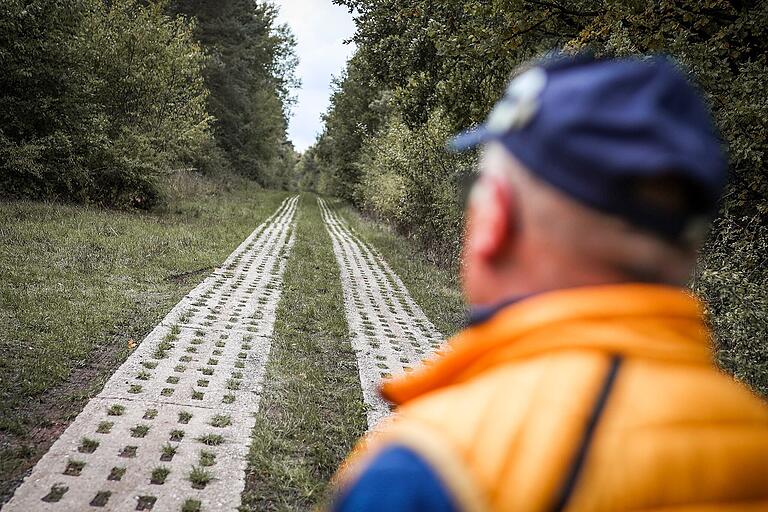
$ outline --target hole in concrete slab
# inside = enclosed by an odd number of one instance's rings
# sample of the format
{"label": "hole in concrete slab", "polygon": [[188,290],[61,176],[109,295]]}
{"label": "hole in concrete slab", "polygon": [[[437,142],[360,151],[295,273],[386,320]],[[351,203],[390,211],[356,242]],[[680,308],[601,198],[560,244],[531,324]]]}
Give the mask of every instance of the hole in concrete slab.
{"label": "hole in concrete slab", "polygon": [[141,380],[147,380],[151,377],[151,373],[145,370],[142,370],[137,374],[136,379]]}
{"label": "hole in concrete slab", "polygon": [[170,396],[174,393],[174,389],[172,388],[163,388],[161,391],[161,395],[164,396]]}
{"label": "hole in concrete slab", "polygon": [[186,499],[182,506],[181,512],[201,512],[201,502],[198,500],[189,498],[191,499]]}
{"label": "hole in concrete slab", "polygon": [[208,433],[196,439],[200,442],[208,446],[217,446],[224,443],[224,438],[221,434],[216,434]]}
{"label": "hole in concrete slab", "polygon": [[203,367],[205,368],[201,368],[201,373],[202,371],[203,375],[209,376],[214,374],[214,370],[211,368]]}
{"label": "hole in concrete slab", "polygon": [[64,475],[71,476],[76,476],[74,477],[80,476],[81,473],[86,464],[84,461],[76,460],[69,460],[67,465],[63,473]]}
{"label": "hole in concrete slab", "polygon": [[169,376],[166,380],[167,383],[172,384],[178,384],[179,380],[179,377],[177,376]]}
{"label": "hole in concrete slab", "polygon": [[200,457],[199,462],[201,466],[205,467],[209,467],[215,465],[216,461],[216,454],[210,451],[206,450],[200,450]]}
{"label": "hole in concrete slab", "polygon": [[133,384],[128,388],[128,393],[132,394],[136,394],[141,393],[143,389],[141,385]]}
{"label": "hole in concrete slab", "polygon": [[139,496],[138,499],[137,505],[135,510],[140,511],[148,510],[152,510],[157,500],[157,498],[153,496]]}
{"label": "hole in concrete slab", "polygon": [[218,365],[219,361],[218,359],[210,358],[207,363],[209,365]]}
{"label": "hole in concrete slab", "polygon": [[128,458],[134,458],[136,455],[138,447],[136,446],[125,446],[119,454],[119,457]]}
{"label": "hole in concrete slab", "polygon": [[150,429],[150,425],[140,424],[130,429],[131,436],[135,438],[142,438],[146,436]]}
{"label": "hole in concrete slab", "polygon": [[192,484],[192,487],[196,489],[204,489],[212,478],[210,472],[203,468],[197,466],[193,466],[188,478]]}
{"label": "hole in concrete slab", "polygon": [[99,491],[89,504],[94,507],[104,507],[108,502],[111,495],[111,491]]}
{"label": "hole in concrete slab", "polygon": [[234,403],[234,402],[236,398],[234,394],[230,393],[225,395],[224,394],[222,401],[223,403],[228,404]]}
{"label": "hole in concrete slab", "polygon": [[182,430],[175,429],[177,430],[172,430],[170,433],[170,441],[176,442],[180,442],[184,438],[185,432]]}
{"label": "hole in concrete slab", "polygon": [[197,385],[201,387],[208,387],[209,383],[209,381],[204,379],[201,379],[197,381]]}
{"label": "hole in concrete slab", "polygon": [[245,367],[245,363],[242,361],[235,361],[234,366],[236,368],[243,368]]}
{"label": "hole in concrete slab", "polygon": [[97,427],[96,432],[102,434],[109,434],[114,424],[113,422],[107,421],[101,421]]}
{"label": "hole in concrete slab", "polygon": [[204,393],[196,390],[193,390],[191,396],[192,399],[197,400],[203,400],[204,398]]}
{"label": "hole in concrete slab", "polygon": [[107,479],[111,481],[120,481],[126,472],[126,467],[113,467],[108,475]]}
{"label": "hole in concrete slab", "polygon": [[193,416],[190,412],[186,411],[180,411],[178,415],[178,422],[184,424],[188,424],[191,419]]}
{"label": "hole in concrete slab", "polygon": [[107,410],[107,414],[111,416],[119,416],[123,414],[125,410],[125,406],[118,404],[112,404]]}
{"label": "hole in concrete slab", "polygon": [[99,442],[93,439],[83,437],[77,450],[81,453],[92,453],[99,447]]}
{"label": "hole in concrete slab", "polygon": [[167,443],[163,445],[160,460],[164,462],[171,462],[177,451],[177,448],[170,444],[171,443]]}
{"label": "hole in concrete slab", "polygon": [[164,466],[158,466],[152,470],[151,476],[150,483],[154,485],[163,485],[171,471],[168,467]]}
{"label": "hole in concrete slab", "polygon": [[143,415],[143,419],[150,420],[151,420],[157,417],[158,411],[157,409],[147,409]]}
{"label": "hole in concrete slab", "polygon": [[60,501],[64,495],[69,489],[68,487],[62,484],[54,484],[51,488],[48,494],[41,498],[42,501],[50,503],[54,503]]}
{"label": "hole in concrete slab", "polygon": [[231,417],[228,415],[219,414],[211,417],[210,425],[219,428],[223,428],[229,426],[231,423]]}
{"label": "hole in concrete slab", "polygon": [[184,365],[177,365],[174,367],[174,371],[180,373],[184,372],[185,371],[187,367]]}
{"label": "hole in concrete slab", "polygon": [[187,355],[183,355],[185,356],[181,356],[179,359],[180,362],[188,362],[192,361],[192,357]]}
{"label": "hole in concrete slab", "polygon": [[158,366],[158,362],[154,361],[144,361],[140,364],[146,368],[149,369],[153,369],[157,367]]}

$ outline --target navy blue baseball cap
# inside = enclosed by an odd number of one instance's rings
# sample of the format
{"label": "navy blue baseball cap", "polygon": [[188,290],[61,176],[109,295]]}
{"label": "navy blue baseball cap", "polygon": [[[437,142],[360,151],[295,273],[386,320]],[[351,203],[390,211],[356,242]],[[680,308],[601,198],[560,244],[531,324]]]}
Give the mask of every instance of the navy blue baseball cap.
{"label": "navy blue baseball cap", "polygon": [[[499,142],[536,176],[584,204],[623,218],[633,224],[672,239],[681,237],[693,222],[708,218],[714,213],[727,179],[727,164],[722,145],[708,108],[700,94],[679,68],[666,57],[602,59],[582,55],[550,57],[515,77],[483,125],[457,136],[450,147],[458,152],[491,141]],[[654,178],[670,179],[682,186],[685,197],[684,206],[663,209],[638,191],[638,184]]]}

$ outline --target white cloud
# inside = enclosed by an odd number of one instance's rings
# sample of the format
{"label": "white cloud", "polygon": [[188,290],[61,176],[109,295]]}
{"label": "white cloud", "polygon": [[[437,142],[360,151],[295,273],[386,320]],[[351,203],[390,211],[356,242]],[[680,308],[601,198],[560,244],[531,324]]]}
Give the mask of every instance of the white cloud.
{"label": "white cloud", "polygon": [[331,0],[273,0],[280,8],[279,21],[289,25],[297,39],[296,51],[300,61],[296,73],[302,81],[302,86],[298,93],[298,101],[293,110],[293,115],[289,127],[289,136],[298,151],[303,151],[315,142],[317,134],[322,130],[321,115],[327,108],[331,90],[332,77],[340,74],[354,50],[354,45],[342,43],[354,33],[354,22],[346,8],[332,4]]}

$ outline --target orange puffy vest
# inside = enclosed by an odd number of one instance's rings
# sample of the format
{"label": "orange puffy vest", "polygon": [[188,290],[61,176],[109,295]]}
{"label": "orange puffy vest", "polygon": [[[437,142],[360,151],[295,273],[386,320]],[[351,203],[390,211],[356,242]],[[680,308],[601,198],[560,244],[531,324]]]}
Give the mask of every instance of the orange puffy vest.
{"label": "orange puffy vest", "polygon": [[624,510],[661,511],[768,510],[768,407],[760,399],[713,367],[710,336],[702,321],[701,305],[681,289],[652,285],[630,284],[571,289],[538,295],[503,309],[487,322],[459,333],[439,356],[419,370],[383,384],[382,394],[398,406],[396,414],[361,443],[337,476],[337,485],[346,486],[380,448],[393,444],[406,445],[427,461],[463,510],[524,511],[609,511]]}

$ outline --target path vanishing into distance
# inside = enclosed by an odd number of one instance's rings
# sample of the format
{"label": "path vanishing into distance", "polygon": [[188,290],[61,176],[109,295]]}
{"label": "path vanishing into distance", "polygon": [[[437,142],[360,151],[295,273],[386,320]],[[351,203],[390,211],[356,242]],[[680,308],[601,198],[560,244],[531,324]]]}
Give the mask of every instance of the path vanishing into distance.
{"label": "path vanishing into distance", "polygon": [[[147,336],[36,465],[3,508],[3,512],[111,510],[194,511],[236,511],[241,504],[252,434],[265,384],[265,377],[283,285],[283,276],[295,239],[299,195],[287,199],[211,274],[183,298]],[[344,218],[319,197],[318,203],[339,269],[350,345],[355,355],[368,428],[372,428],[389,413],[389,406],[375,392],[380,381],[413,368],[439,348],[443,338],[378,251],[356,234]]]}

